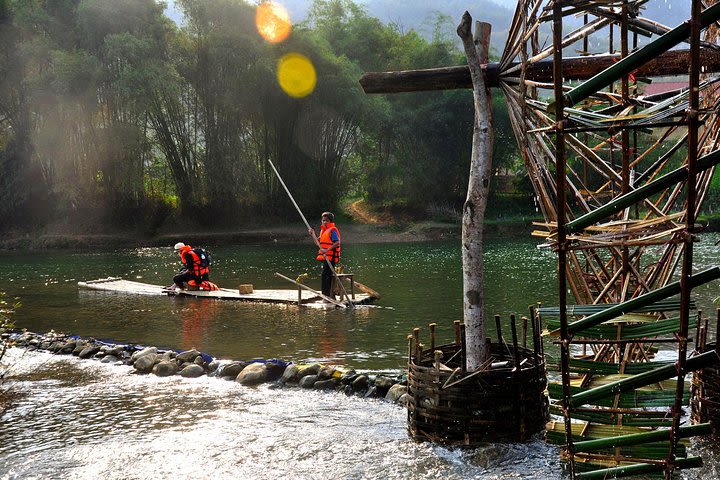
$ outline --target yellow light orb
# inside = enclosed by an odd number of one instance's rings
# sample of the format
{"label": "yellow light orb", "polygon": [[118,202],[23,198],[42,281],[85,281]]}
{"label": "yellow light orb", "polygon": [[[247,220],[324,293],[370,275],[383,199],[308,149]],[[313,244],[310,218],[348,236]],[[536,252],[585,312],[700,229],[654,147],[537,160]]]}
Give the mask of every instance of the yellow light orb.
{"label": "yellow light orb", "polygon": [[269,42],[276,43],[283,41],[289,36],[291,29],[291,23],[287,9],[283,6],[277,3],[269,1],[259,5],[256,10],[256,27],[260,35]]}
{"label": "yellow light orb", "polygon": [[317,81],[317,77],[315,69],[311,61],[303,55],[296,53],[290,53],[285,55],[279,60],[277,73],[278,81],[282,89],[290,96],[296,98],[304,97],[310,94],[314,89]]}

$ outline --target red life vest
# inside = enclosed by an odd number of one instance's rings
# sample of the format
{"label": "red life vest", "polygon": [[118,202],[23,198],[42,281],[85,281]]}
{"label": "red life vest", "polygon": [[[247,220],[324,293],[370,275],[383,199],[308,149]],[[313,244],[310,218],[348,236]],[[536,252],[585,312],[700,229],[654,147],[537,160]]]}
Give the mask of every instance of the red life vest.
{"label": "red life vest", "polygon": [[[340,233],[334,223],[328,223],[321,226],[321,233],[319,237],[319,242],[322,249],[329,249],[334,243],[331,238],[332,231],[336,231],[338,238],[338,243],[340,240]],[[326,257],[334,263],[338,263],[340,259],[340,253],[341,249],[339,245],[338,247],[330,250],[323,254],[321,250],[318,250],[318,254],[316,258],[319,261],[324,261]]]}
{"label": "red life vest", "polygon": [[[201,277],[202,275],[209,274],[209,267],[201,267],[201,259],[194,251],[190,246],[185,246],[181,251],[181,260],[184,265],[198,277]],[[185,257],[188,253],[192,259],[192,265],[188,265]]]}

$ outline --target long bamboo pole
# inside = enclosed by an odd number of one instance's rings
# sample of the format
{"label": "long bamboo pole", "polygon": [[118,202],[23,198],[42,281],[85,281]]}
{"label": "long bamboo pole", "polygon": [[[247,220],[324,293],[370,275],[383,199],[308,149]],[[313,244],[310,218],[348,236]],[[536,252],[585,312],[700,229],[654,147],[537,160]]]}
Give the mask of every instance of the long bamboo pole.
{"label": "long bamboo pole", "polygon": [[[290,199],[309,231],[312,230],[306,218],[302,212],[276,168],[270,159],[267,160]],[[324,254],[324,258],[338,284],[339,284],[343,292],[343,294],[347,302],[346,308],[354,309],[354,305],[348,295],[332,264]],[[313,230],[313,234],[311,235],[317,247],[321,248],[320,244]]]}
{"label": "long bamboo pole", "polygon": [[576,474],[575,453],[574,442],[572,436],[572,411],[569,368],[570,350],[570,334],[568,330],[567,311],[567,245],[565,225],[567,218],[566,142],[564,130],[565,126],[565,103],[563,93],[563,77],[562,66],[563,62],[562,43],[563,22],[562,21],[562,2],[554,2],[552,12],[552,27],[554,51],[553,58],[554,105],[558,108],[554,109],[555,117],[555,187],[557,191],[556,202],[558,228],[557,232],[558,252],[557,274],[558,288],[558,303],[560,310],[560,336],[562,341],[560,349],[560,364],[563,392],[562,405],[566,436],[565,443],[566,453],[569,459],[570,475],[574,480]]}
{"label": "long bamboo pole", "polygon": [[290,282],[294,284],[300,288],[311,292],[319,296],[323,299],[337,306],[345,308],[345,305],[342,303],[330,298],[306,285],[303,284],[292,279],[277,272],[276,271],[275,275]]}

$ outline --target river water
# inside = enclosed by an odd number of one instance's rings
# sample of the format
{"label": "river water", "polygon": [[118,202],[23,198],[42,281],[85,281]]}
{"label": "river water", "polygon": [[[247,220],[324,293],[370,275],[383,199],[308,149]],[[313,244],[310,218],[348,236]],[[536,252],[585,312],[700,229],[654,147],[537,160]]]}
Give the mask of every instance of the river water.
{"label": "river water", "polygon": [[[0,418],[0,479],[8,478],[149,478],[168,474],[180,478],[463,478],[560,478],[557,450],[540,440],[520,445],[492,445],[468,451],[447,449],[408,440],[404,409],[378,400],[263,386],[252,388],[212,378],[188,379],[130,375],[131,368],[13,349],[3,361],[11,366],[6,382],[21,395],[16,407]],[[169,284],[178,264],[170,248],[144,248],[102,252],[2,253],[0,279],[9,297],[19,296],[23,304],[14,317],[17,326],[40,332],[52,330],[121,342],[184,349],[195,347],[218,358],[247,360],[258,357],[300,362],[320,361],[370,372],[401,373],[406,364],[406,335],[415,327],[437,322],[440,338],[451,342],[453,321],[461,318],[461,262],[457,242],[354,245],[349,241],[343,252],[345,269],[384,296],[376,305],[347,312],[176,298],[125,295],[77,290],[77,281],[115,276],[155,284]],[[533,302],[556,303],[555,256],[537,248],[531,239],[489,241],[485,247],[487,313],[524,315]],[[280,272],[293,278],[310,268],[309,285],[319,286],[319,269],[308,246],[269,245],[210,248],[215,259],[211,279],[225,288],[251,282],[256,288],[288,288],[273,272]],[[718,478],[719,461],[711,444],[698,443],[693,451],[707,457],[705,468],[687,472],[687,478]],[[720,237],[709,233],[696,248],[698,267],[720,264],[720,256],[714,244]],[[713,311],[712,299],[720,293],[713,285],[696,289],[698,305],[705,311]]]}

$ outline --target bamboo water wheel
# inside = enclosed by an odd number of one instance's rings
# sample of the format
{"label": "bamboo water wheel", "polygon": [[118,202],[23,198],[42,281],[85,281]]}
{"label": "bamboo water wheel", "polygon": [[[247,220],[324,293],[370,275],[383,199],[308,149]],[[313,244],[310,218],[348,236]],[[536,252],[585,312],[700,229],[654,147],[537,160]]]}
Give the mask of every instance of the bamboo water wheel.
{"label": "bamboo water wheel", "polygon": [[[693,318],[703,321],[692,300],[693,288],[720,278],[717,265],[701,272],[693,272],[693,244],[701,230],[695,220],[708,193],[715,167],[720,161],[720,117],[718,24],[720,5],[717,0],[674,2],[691,8],[674,25],[666,26],[643,16],[647,7],[669,5],[665,0],[519,0],[500,61],[483,66],[487,86],[500,88],[508,106],[512,127],[543,218],[533,233],[558,256],[558,306],[538,308],[533,315],[545,322],[560,351],[561,382],[548,388],[555,401],[552,410],[563,420],[547,424],[548,440],[564,445],[563,454],[572,478],[603,478],[662,472],[668,479],[677,469],[697,467],[702,459],[690,456],[683,439],[711,432],[709,423],[681,427],[681,416],[690,396],[685,374],[715,366],[720,358],[714,348],[688,358],[689,328]],[[364,74],[360,83],[368,94],[471,87],[467,66],[415,71]],[[650,80],[678,74],[686,86],[658,94],[646,94]],[[659,346],[678,350],[675,362],[659,361],[653,357]]]}
{"label": "bamboo water wheel", "polygon": [[[545,220],[537,224],[533,235],[546,239],[544,245],[556,251],[561,272],[559,307],[536,311],[547,320],[550,333],[559,338],[561,382],[549,389],[557,400],[551,410],[565,420],[548,424],[548,439],[565,445],[563,455],[573,478],[600,478],[658,472],[668,477],[677,469],[699,466],[701,459],[690,457],[681,438],[710,432],[709,423],[688,429],[679,425],[683,406],[689,405],[685,373],[717,363],[718,357],[714,351],[686,359],[694,287],[720,278],[718,267],[692,274],[692,249],[698,230],[696,220],[720,156],[717,143],[720,123],[717,68],[701,68],[701,55],[718,52],[716,23],[720,15],[720,3],[692,1],[690,19],[671,28],[641,17],[651,0],[585,1],[520,0],[507,44],[499,64],[499,84],[507,102],[515,135]],[[648,61],[670,53],[670,48],[683,43],[690,47],[681,54],[687,86],[657,95],[644,95],[650,76],[674,72],[672,64],[653,65]],[[564,71],[564,54],[573,49],[589,59],[611,57],[613,62],[589,78],[573,78]],[[528,79],[534,65],[552,57],[554,73],[552,83]],[[679,354],[676,362],[659,362],[652,357],[660,344],[675,344]]]}

